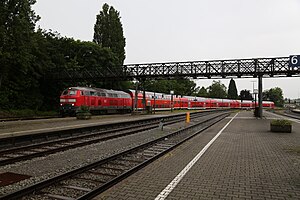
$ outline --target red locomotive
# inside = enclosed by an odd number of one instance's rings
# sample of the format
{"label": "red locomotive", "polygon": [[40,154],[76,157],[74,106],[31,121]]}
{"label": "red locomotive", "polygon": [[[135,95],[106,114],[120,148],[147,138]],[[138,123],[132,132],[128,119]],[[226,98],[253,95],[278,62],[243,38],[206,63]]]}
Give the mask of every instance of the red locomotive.
{"label": "red locomotive", "polygon": [[[135,108],[135,90],[130,90],[127,92],[95,88],[85,87],[70,87],[62,92],[60,99],[60,111],[62,115],[71,114],[75,114],[78,109],[82,106],[88,106],[91,112],[104,114],[109,113],[129,113]],[[238,100],[224,99],[216,99],[199,97],[175,95],[172,96],[169,94],[150,92],[145,92],[146,100],[146,106],[150,107],[154,110],[161,111],[159,110],[182,109],[210,109],[223,107],[228,108],[238,108],[249,109],[254,108],[254,102],[247,100],[242,101]],[[138,91],[137,100],[137,109],[140,110],[144,109],[143,98],[143,93]],[[263,107],[274,108],[274,103],[270,101],[263,101]]]}
{"label": "red locomotive", "polygon": [[71,87],[63,91],[60,97],[60,111],[62,115],[69,114],[73,114],[82,106],[87,106],[90,108],[91,112],[104,114],[109,113],[119,112],[123,113],[132,111],[132,100],[131,96],[127,93],[122,91],[109,90],[96,88],[82,87]]}

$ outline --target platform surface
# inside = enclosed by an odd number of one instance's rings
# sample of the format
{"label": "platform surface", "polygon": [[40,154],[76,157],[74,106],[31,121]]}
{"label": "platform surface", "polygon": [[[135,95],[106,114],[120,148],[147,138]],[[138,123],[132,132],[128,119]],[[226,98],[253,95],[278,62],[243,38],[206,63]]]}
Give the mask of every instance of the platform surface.
{"label": "platform surface", "polygon": [[[300,199],[300,120],[294,120],[292,133],[273,133],[269,131],[270,127],[270,120],[283,117],[270,113],[264,112],[264,119],[257,119],[253,117],[253,112],[249,111],[242,111],[237,114],[233,114],[218,124],[210,128],[144,168],[111,188],[94,199],[155,199],[173,180],[186,166],[207,144],[218,132],[219,136],[199,159],[174,186],[167,192],[169,194],[159,199],[276,199]],[[228,125],[221,134],[220,131],[227,123]],[[228,123],[235,115],[235,117],[229,124]]]}

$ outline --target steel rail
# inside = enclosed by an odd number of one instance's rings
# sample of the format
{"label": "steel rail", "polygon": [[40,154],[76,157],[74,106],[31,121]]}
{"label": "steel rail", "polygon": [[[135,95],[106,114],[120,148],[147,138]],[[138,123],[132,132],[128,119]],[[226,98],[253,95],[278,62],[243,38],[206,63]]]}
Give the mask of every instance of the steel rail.
{"label": "steel rail", "polygon": [[[153,121],[140,125],[136,125],[104,131],[99,132],[87,135],[83,135],[74,137],[36,144],[23,147],[19,147],[0,151],[0,158],[3,158],[0,163],[0,166],[6,165],[21,161],[27,160],[38,157],[43,156],[49,155],[55,153],[70,149],[84,146],[96,143],[129,135],[147,130],[153,129],[158,127],[158,121],[151,122]],[[168,121],[164,122],[164,125],[170,125],[182,121],[183,116],[167,119]],[[196,113],[190,118],[195,118],[203,116],[208,113],[199,112],[201,113]],[[105,134],[109,134],[110,133],[114,134],[105,136]],[[14,156],[10,154],[14,154],[19,156]],[[120,131],[121,133],[115,133]],[[103,137],[100,136],[104,135]],[[121,131],[126,131],[122,132]]]}
{"label": "steel rail", "polygon": [[[289,117],[291,118],[300,120],[300,114],[298,113],[299,114],[291,112],[289,113],[285,112],[285,113],[276,112],[272,112],[270,113],[274,113],[282,116]],[[270,112],[269,110],[268,112]]]}
{"label": "steel rail", "polygon": [[[35,143],[38,141],[47,141],[62,138],[72,137],[74,134],[74,130],[76,130],[76,134],[87,134],[93,131],[97,131],[100,129],[110,129],[122,126],[132,125],[134,123],[139,124],[150,121],[150,120],[157,121],[161,119],[165,119],[177,117],[186,115],[181,113],[180,114],[176,114],[171,116],[155,117],[154,117],[150,119],[139,119],[131,121],[119,122],[117,122],[106,124],[95,125],[77,128],[73,128],[62,130],[55,130],[46,132],[31,134],[30,133],[25,135],[8,137],[0,139],[0,149],[6,149],[12,147],[19,146],[23,145],[22,146],[26,145],[30,143]],[[206,111],[201,111],[204,112],[212,112],[215,110],[204,110]]]}
{"label": "steel rail", "polygon": [[[90,199],[95,196],[107,189],[121,180],[145,166],[159,157],[173,149],[187,140],[190,139],[204,130],[228,116],[229,112],[225,113],[217,114],[216,115],[200,122],[183,129],[173,132],[167,135],[122,152],[101,160],[96,162],[74,170],[68,172],[30,186],[9,194],[0,197],[1,200],[11,199],[15,199],[23,197],[27,195],[38,194],[38,190],[39,191],[53,185],[63,186],[57,183],[72,177],[77,176],[82,173],[89,173],[89,170],[98,169],[112,163],[118,159],[130,161],[131,160],[127,158],[135,158],[131,155],[139,156],[142,151],[144,158],[143,156],[141,162],[136,163],[135,166],[125,169],[119,174],[113,178],[105,182],[93,190],[88,191],[87,188],[82,195],[73,199]],[[145,154],[146,151],[153,150],[154,155]],[[187,131],[191,131],[190,135],[182,134]],[[42,194],[51,197],[51,194],[45,194],[45,190]],[[83,189],[85,188],[74,187],[73,185],[73,189]],[[198,129],[194,132],[191,132],[195,129]],[[65,198],[69,198],[61,196],[59,197]],[[174,141],[172,143],[172,137]]]}

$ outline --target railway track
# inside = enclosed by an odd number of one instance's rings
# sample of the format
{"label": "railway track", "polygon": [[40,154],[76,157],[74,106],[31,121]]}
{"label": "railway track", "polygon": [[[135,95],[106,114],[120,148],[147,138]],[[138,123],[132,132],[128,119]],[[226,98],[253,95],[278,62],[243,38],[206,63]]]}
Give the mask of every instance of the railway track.
{"label": "railway track", "polygon": [[300,113],[291,111],[285,111],[284,113],[280,112],[273,112],[279,115],[288,117],[300,120]]}
{"label": "railway track", "polygon": [[[65,138],[34,144],[23,146],[11,148],[0,150],[0,166],[11,164],[17,162],[26,160],[59,152],[74,148],[92,144],[133,134],[147,130],[153,129],[158,127],[159,120],[151,120],[147,122],[145,121],[141,124],[127,125],[123,127],[118,127],[107,130],[95,131],[90,134],[86,134]],[[173,124],[184,120],[184,116],[181,115],[170,118],[165,118],[163,122],[164,126]],[[201,113],[194,113],[190,118],[196,118],[201,117],[207,115],[207,113],[199,112]]]}
{"label": "railway track", "polygon": [[60,175],[14,192],[1,197],[0,198],[1,200],[8,199],[63,199],[67,200],[80,199],[90,199],[96,196],[118,182],[130,175],[189,139],[200,133],[204,130],[228,116],[230,112],[224,112],[220,113],[216,113],[209,116],[206,119],[198,118],[195,124],[171,133],[167,135],[133,148],[114,155],[96,162],[66,173]]}
{"label": "railway track", "polygon": [[[45,142],[57,139],[72,137],[77,135],[81,135],[88,134],[101,130],[107,130],[126,126],[130,126],[134,123],[139,124],[148,123],[150,120],[158,122],[162,119],[168,120],[172,118],[183,117],[185,114],[178,114],[174,115],[161,117],[154,117],[150,119],[140,119],[132,121],[128,121],[106,124],[89,124],[85,127],[75,128],[70,126],[63,129],[53,129],[46,132],[36,132],[33,129],[31,134],[29,130],[26,135],[15,136],[3,138],[0,139],[0,150],[3,149],[28,145],[31,144]],[[221,110],[209,110],[203,112],[207,113],[219,111]],[[192,117],[195,113],[191,113]]]}

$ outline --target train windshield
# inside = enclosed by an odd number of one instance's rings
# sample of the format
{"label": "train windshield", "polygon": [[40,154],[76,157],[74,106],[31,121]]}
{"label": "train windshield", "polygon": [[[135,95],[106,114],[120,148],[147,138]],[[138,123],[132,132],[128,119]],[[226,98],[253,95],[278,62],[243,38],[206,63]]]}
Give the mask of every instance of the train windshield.
{"label": "train windshield", "polygon": [[63,91],[62,95],[72,95],[70,96],[75,95],[76,95],[77,90],[72,90],[66,89],[68,90]]}

